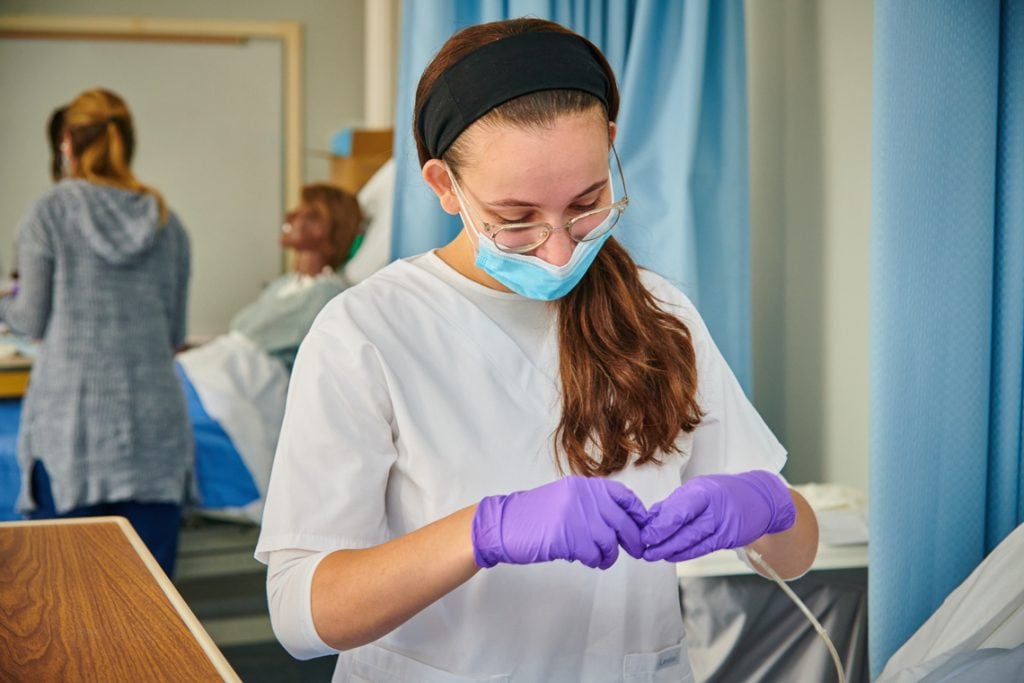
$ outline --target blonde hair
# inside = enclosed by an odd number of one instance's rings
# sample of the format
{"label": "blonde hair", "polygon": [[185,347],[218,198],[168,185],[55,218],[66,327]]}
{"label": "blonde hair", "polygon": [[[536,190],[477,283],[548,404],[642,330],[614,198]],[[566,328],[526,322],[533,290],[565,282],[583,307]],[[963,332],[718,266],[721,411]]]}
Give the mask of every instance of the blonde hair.
{"label": "blonde hair", "polygon": [[81,93],[68,106],[64,115],[64,130],[70,135],[72,151],[77,161],[77,167],[72,176],[97,183],[152,195],[156,200],[159,207],[161,223],[165,225],[168,220],[168,209],[162,196],[157,190],[142,183],[132,173],[130,166],[135,144],[131,113],[123,99],[112,91],[96,88]]}

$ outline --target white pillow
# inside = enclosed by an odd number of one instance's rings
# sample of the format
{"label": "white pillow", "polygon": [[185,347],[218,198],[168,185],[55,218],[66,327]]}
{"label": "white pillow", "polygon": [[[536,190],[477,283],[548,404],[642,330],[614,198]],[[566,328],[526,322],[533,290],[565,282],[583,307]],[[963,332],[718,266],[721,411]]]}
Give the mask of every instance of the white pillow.
{"label": "white pillow", "polygon": [[343,266],[341,271],[344,278],[349,284],[356,284],[389,263],[391,259],[391,236],[392,214],[395,180],[395,163],[392,157],[367,181],[356,196],[364,215],[365,225],[365,233],[362,244],[354,256]]}

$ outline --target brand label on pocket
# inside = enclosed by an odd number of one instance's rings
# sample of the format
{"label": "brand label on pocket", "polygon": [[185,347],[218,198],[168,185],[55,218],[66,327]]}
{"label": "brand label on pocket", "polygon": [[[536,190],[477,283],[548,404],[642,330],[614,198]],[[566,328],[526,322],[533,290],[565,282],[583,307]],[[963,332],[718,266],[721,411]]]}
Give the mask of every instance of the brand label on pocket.
{"label": "brand label on pocket", "polygon": [[681,655],[681,648],[677,647],[660,653],[658,657],[655,670],[658,671],[679,664]]}

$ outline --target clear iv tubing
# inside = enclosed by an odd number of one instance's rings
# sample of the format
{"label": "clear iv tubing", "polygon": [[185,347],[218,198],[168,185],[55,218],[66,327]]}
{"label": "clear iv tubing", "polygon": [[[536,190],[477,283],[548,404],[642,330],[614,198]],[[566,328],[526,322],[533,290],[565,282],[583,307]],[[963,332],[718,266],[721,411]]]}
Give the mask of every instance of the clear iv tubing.
{"label": "clear iv tubing", "polygon": [[742,549],[748,557],[765,570],[768,574],[782,589],[786,594],[799,608],[814,627],[827,646],[835,665],[839,683],[846,683],[844,670],[839,656],[834,645],[823,627],[807,607],[757,551],[749,548]]}

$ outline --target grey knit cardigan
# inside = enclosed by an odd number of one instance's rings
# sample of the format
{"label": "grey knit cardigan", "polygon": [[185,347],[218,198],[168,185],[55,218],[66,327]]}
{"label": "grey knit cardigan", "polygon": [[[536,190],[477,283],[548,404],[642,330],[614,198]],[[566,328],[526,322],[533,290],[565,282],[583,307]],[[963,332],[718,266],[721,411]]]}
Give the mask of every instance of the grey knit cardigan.
{"label": "grey knit cardigan", "polygon": [[19,291],[15,297],[0,299],[0,316],[15,331],[41,339],[23,408],[17,448],[23,483],[17,507],[26,512],[36,507],[29,486],[31,468],[38,459],[48,468],[57,512],[108,501],[183,502],[193,465],[193,442],[182,388],[174,368],[173,351],[184,342],[190,258],[188,238],[175,214],[162,226],[155,197],[79,180],[64,180],[36,201],[19,227]]}

